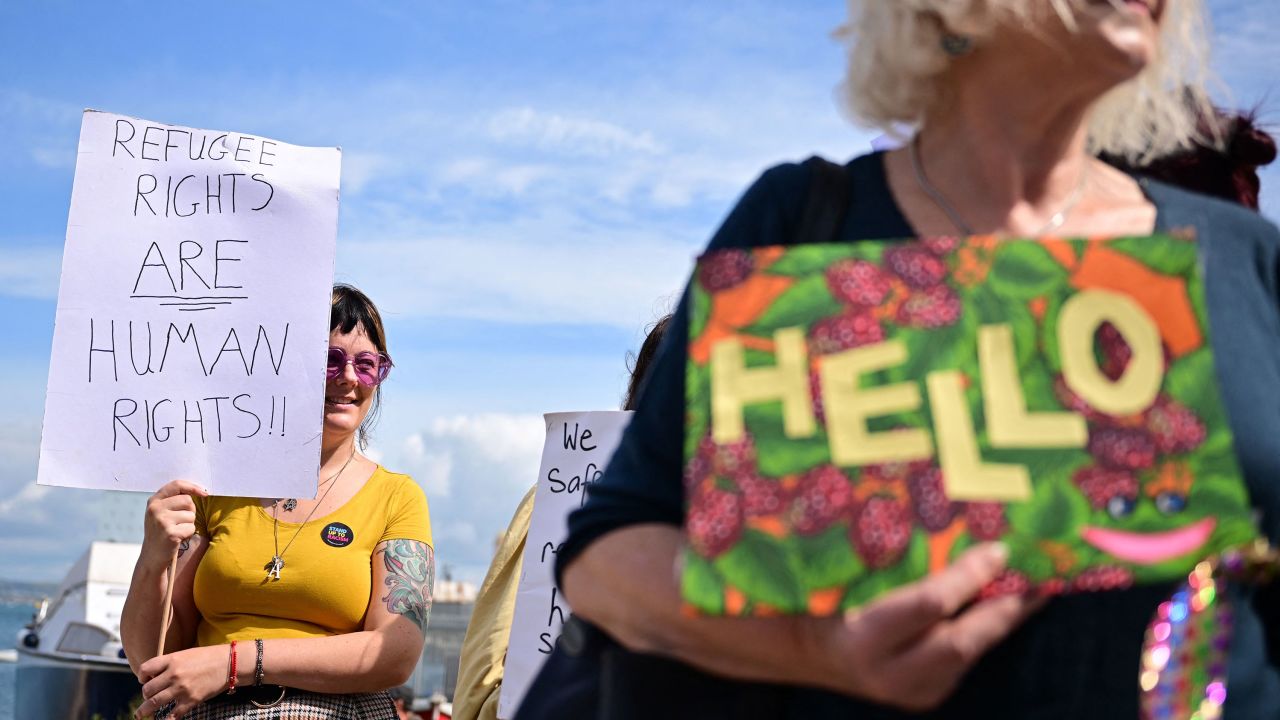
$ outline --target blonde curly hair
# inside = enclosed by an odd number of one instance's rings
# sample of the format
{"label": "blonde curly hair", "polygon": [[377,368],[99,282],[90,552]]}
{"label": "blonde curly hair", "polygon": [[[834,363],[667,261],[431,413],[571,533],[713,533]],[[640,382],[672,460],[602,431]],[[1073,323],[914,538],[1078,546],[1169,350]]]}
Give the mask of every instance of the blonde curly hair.
{"label": "blonde curly hair", "polygon": [[[961,35],[972,39],[977,48],[1000,22],[1024,22],[1043,0],[849,0],[849,20],[835,32],[848,47],[848,67],[839,93],[846,110],[858,122],[892,131],[895,126],[920,124],[927,112],[942,95],[944,75],[952,59],[941,46],[945,35]],[[1136,77],[1118,87],[1102,99],[1089,120],[1089,151],[1120,156],[1140,165],[1190,145],[1193,140],[1215,142],[1198,134],[1197,120],[1212,115],[1207,86],[1210,81],[1208,35],[1201,0],[1167,0],[1157,58]],[[1074,27],[1072,5],[1081,0],[1047,0],[1069,27]]]}

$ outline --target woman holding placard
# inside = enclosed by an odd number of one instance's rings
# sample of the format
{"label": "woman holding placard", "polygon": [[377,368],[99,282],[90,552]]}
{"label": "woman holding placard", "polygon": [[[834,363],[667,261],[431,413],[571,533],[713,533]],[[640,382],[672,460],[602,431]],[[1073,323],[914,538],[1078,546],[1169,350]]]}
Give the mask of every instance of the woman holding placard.
{"label": "woman holding placard", "polygon": [[[419,486],[407,476],[390,472],[360,453],[391,366],[379,311],[361,291],[338,284],[332,297],[321,463],[315,500],[211,497],[198,485],[177,479],[161,488],[148,502],[144,541],[122,620],[122,637],[130,663],[143,685],[144,701],[137,714],[194,718],[260,717],[255,711],[281,718],[304,712],[312,718],[396,718],[392,702],[385,690],[405,682],[419,660],[431,607],[434,561],[427,502]],[[167,568],[175,547],[180,552],[172,594],[173,615],[161,656],[153,656],[159,641]]]}
{"label": "woman holding placard", "polygon": [[[1198,235],[1217,374],[1245,481],[1269,539],[1280,537],[1280,441],[1273,431],[1280,423],[1280,232],[1256,214],[1112,170],[1093,157],[1103,151],[1141,164],[1190,144],[1199,116],[1209,116],[1204,84],[1207,52],[1200,0],[850,0],[851,21],[840,33],[851,45],[844,97],[853,116],[882,128],[905,122],[919,129],[904,149],[858,157],[842,169],[848,207],[828,241],[975,236],[1142,237],[1188,227]],[[1138,717],[1144,629],[1175,588],[1168,583],[1043,600],[1017,592],[979,600],[979,590],[1001,576],[1009,556],[1002,545],[976,545],[944,570],[840,615],[709,619],[686,612],[675,567],[682,551],[686,485],[682,484],[689,297],[685,297],[621,447],[583,509],[570,518],[570,536],[558,556],[559,581],[576,614],[606,631],[563,640],[528,694],[521,718],[551,717],[572,702],[586,714],[628,718],[657,696],[670,717],[884,717],[935,709],[941,717]],[[711,250],[789,245],[808,212],[815,165],[774,167],[749,189],[710,244]],[[1266,661],[1257,613],[1241,601],[1229,647],[1230,688],[1205,688],[1206,718],[1225,708],[1229,717],[1271,717],[1280,705],[1280,673]],[[732,286],[752,271],[728,252],[720,266],[703,265],[695,281],[708,293]],[[740,501],[730,490],[715,487],[725,512],[721,518],[699,517],[702,543],[732,536]],[[897,268],[901,283],[925,287],[938,263],[923,254]],[[935,304],[910,307],[921,322],[947,323],[954,309]],[[1161,491],[1161,512],[1176,511],[1186,496]],[[842,290],[880,292],[852,272]],[[883,548],[896,534],[891,526],[866,542]],[[1113,509],[1123,514],[1136,499],[1127,489]],[[1161,671],[1143,672],[1143,689],[1161,683]],[[1114,587],[1111,576],[1094,575],[1095,585]],[[582,678],[604,672],[609,675],[596,685]],[[841,331],[853,338],[866,327],[853,325]]]}

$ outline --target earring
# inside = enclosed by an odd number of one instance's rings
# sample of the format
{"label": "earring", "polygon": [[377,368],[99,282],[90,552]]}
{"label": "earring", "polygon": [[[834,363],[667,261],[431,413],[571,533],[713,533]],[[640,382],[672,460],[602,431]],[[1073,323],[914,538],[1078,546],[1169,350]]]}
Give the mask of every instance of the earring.
{"label": "earring", "polygon": [[965,55],[972,51],[973,47],[973,39],[967,36],[951,33],[945,33],[941,39],[941,47],[949,56],[958,57]]}

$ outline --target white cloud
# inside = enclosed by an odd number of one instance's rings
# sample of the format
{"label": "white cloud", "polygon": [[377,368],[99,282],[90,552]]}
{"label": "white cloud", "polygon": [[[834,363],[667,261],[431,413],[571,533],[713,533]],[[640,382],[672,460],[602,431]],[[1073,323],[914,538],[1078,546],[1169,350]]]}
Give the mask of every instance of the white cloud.
{"label": "white cloud", "polygon": [[103,492],[35,485],[34,481],[39,451],[40,430],[38,420],[0,421],[0,526],[5,530],[0,535],[0,558],[4,558],[2,576],[11,579],[50,582],[60,579],[70,562],[82,552],[97,530]]}
{"label": "white cloud", "polygon": [[572,117],[536,110],[530,107],[503,109],[492,117],[488,124],[489,134],[496,140],[530,145],[539,149],[559,152],[570,155],[606,156],[624,152],[659,154],[664,150],[649,131],[635,132],[609,122],[587,117]]}
{"label": "white cloud", "polygon": [[4,240],[4,252],[0,254],[0,296],[46,299],[56,299],[61,266],[61,242],[55,248],[20,238],[9,238]]}
{"label": "white cloud", "polygon": [[377,153],[348,151],[344,150],[342,158],[341,176],[342,188],[343,193],[349,196],[354,196],[363,192],[369,183],[382,177],[388,169],[392,168],[396,165],[387,157]]}
{"label": "white cloud", "polygon": [[545,425],[541,416],[491,413],[438,417],[427,422],[426,427],[387,445],[385,464],[391,469],[412,475],[423,487],[430,503],[438,563],[452,567],[458,578],[479,582],[492,556],[492,539],[505,529],[520,499],[535,481],[545,437]]}
{"label": "white cloud", "polygon": [[30,151],[33,160],[40,166],[51,169],[65,169],[74,168],[76,159],[76,152],[73,144],[66,147],[34,147]]}
{"label": "white cloud", "polygon": [[410,316],[446,317],[521,323],[555,322],[608,325],[632,330],[639,311],[650,308],[657,297],[670,295],[682,287],[691,266],[696,243],[681,244],[664,237],[645,236],[623,229],[612,230],[603,225],[575,228],[572,218],[562,222],[548,218],[505,225],[478,224],[470,228],[444,228],[404,238],[350,242],[340,248],[338,266],[344,269],[343,276],[375,293],[379,304]]}
{"label": "white cloud", "polygon": [[35,504],[43,500],[49,493],[51,487],[38,485],[33,481],[22,487],[17,494],[0,501],[0,521],[16,513],[30,513]]}

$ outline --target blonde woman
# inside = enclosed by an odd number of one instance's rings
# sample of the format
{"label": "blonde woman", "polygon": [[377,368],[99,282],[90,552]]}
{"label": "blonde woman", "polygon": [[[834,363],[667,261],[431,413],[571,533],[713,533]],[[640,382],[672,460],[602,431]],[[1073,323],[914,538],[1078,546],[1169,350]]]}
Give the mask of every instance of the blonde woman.
{"label": "blonde woman", "polygon": [[[391,364],[380,314],[368,297],[354,287],[339,285],[333,289],[320,468],[315,499],[210,497],[195,484],[177,479],[161,488],[147,504],[144,540],[122,616],[121,631],[126,654],[144,689],[137,715],[198,720],[301,718],[312,720],[394,720],[398,715],[386,690],[407,681],[420,657],[431,606],[435,564],[427,502],[420,487],[408,476],[390,472],[362,454],[370,415],[376,411]],[[172,594],[173,616],[162,654],[156,657],[167,569],[173,548],[179,548],[178,570]]]}
{"label": "blonde woman", "polygon": [[[1188,145],[1205,103],[1206,52],[1201,0],[857,0],[841,35],[851,46],[843,98],[855,119],[885,128],[902,122],[919,130],[900,150],[857,157],[845,167],[853,195],[840,237],[846,240],[982,234],[1005,236],[1139,236],[1186,226],[1196,229],[1201,244],[1218,372],[1245,476],[1270,536],[1280,535],[1280,240],[1275,226],[1245,210],[1123,174],[1093,159],[1099,151],[1141,162]],[[559,581],[576,614],[603,631],[567,632],[522,709],[521,718],[553,717],[556,702],[584,716],[623,718],[648,714],[659,701],[663,717],[895,717],[904,711],[936,710],[938,717],[1134,718],[1139,716],[1137,678],[1144,627],[1169,586],[1059,598],[1037,611],[1035,599],[1015,596],[975,602],[978,590],[1001,571],[1005,555],[1000,547],[979,546],[942,573],[902,588],[842,618],[710,619],[683,614],[674,568],[682,539],[681,451],[685,349],[679,341],[664,344],[621,446],[584,508],[571,517],[569,537],[558,556]],[[711,242],[711,249],[789,244],[810,183],[807,167],[786,164],[766,172],[747,192]],[[1266,660],[1256,613],[1240,602],[1231,654],[1227,718],[1274,717],[1280,705],[1280,675]],[[560,674],[571,656],[599,658],[596,681]],[[669,337],[686,338],[689,318],[681,306]]]}

